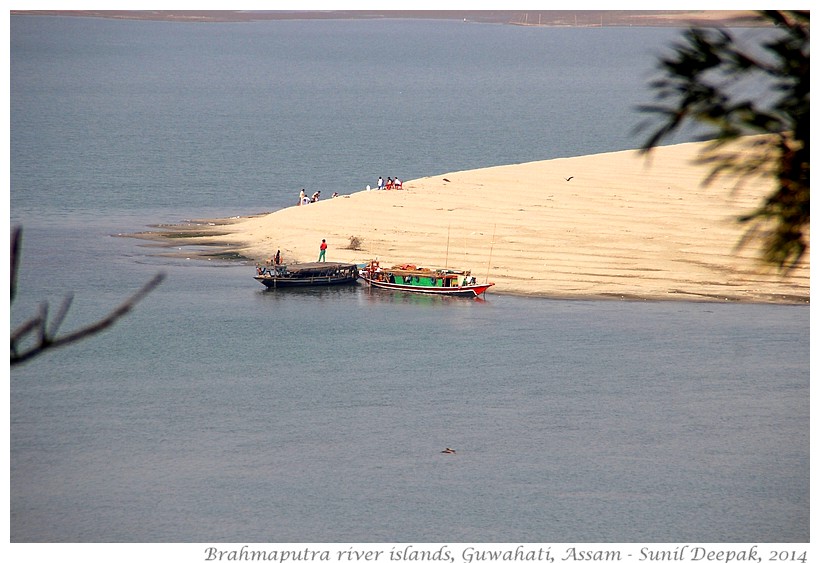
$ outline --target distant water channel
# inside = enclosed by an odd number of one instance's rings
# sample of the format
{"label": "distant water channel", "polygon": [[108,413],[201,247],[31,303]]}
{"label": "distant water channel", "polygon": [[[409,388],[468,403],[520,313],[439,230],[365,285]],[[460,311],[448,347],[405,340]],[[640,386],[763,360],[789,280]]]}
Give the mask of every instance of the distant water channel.
{"label": "distant water channel", "polygon": [[160,270],[167,280],[111,330],[10,372],[10,533],[12,542],[739,542],[807,542],[809,538],[809,306],[553,300],[488,295],[485,301],[397,295],[357,286],[284,292],[265,291],[246,266],[161,257],[138,240],[110,235],[139,231],[154,223],[268,211],[292,204],[301,186],[320,185],[323,193],[357,191],[380,175],[412,178],[468,168],[636,148],[634,106],[649,99],[644,87],[655,57],[678,33],[671,29],[547,29],[421,21],[329,21],[207,25],[17,16],[11,18],[11,221],[24,227],[20,294],[11,309],[12,327],[34,313],[44,299],[54,311],[67,292],[75,295],[65,330],[100,318]]}

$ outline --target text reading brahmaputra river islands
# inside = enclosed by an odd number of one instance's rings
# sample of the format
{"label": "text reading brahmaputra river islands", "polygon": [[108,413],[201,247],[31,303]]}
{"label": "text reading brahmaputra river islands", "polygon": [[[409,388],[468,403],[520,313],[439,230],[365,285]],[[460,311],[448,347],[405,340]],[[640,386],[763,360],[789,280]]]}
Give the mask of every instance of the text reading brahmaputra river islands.
{"label": "text reading brahmaputra river islands", "polygon": [[238,549],[224,549],[209,547],[205,549],[205,561],[252,561],[286,563],[330,562],[335,563],[453,563],[536,562],[553,563],[576,562],[673,562],[696,563],[807,563],[807,551],[799,549],[778,549],[753,545],[730,548],[720,548],[692,545],[653,547],[630,546],[625,549],[607,549],[583,547],[566,547],[556,548],[535,544],[519,545],[514,547],[492,548],[477,546],[457,547],[442,545],[431,549],[427,543],[424,548],[405,545],[381,549],[370,549],[361,546],[357,547],[326,549],[256,549],[246,545]]}

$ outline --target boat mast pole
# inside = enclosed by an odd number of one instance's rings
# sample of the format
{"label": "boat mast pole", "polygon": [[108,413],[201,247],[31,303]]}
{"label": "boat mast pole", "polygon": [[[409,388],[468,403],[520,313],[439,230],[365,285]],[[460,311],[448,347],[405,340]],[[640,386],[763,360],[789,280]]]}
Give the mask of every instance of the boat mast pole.
{"label": "boat mast pole", "polygon": [[493,248],[497,223],[494,226],[493,234],[491,242],[490,252],[489,256],[488,261],[487,273],[485,279],[485,283],[488,283],[488,280]]}
{"label": "boat mast pole", "polygon": [[451,225],[449,223],[448,225],[448,232],[446,249],[445,260],[445,268],[449,267],[448,266],[449,245],[450,239],[450,229]]}

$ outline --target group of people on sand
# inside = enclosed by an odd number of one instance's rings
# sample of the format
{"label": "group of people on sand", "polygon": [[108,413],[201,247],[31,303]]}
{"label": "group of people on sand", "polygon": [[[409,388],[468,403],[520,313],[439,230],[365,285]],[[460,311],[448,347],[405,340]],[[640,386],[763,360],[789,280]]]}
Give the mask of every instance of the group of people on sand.
{"label": "group of people on sand", "polygon": [[376,189],[381,190],[402,189],[402,181],[397,177],[394,178],[388,177],[386,181],[380,175],[377,180]]}
{"label": "group of people on sand", "polygon": [[[386,182],[382,176],[379,176],[376,185],[375,189],[380,190],[403,189],[403,182],[397,177],[389,177],[388,175]],[[318,202],[321,196],[321,191],[317,190],[312,196],[308,197],[304,189],[300,190],[299,199],[296,205],[300,206]],[[369,184],[365,187],[367,191],[371,191],[371,187]],[[338,197],[338,192],[333,192],[332,197]]]}
{"label": "group of people on sand", "polygon": [[306,205],[312,203],[318,202],[321,195],[321,191],[314,192],[312,196],[308,197],[304,189],[300,190],[299,199],[297,205]]}
{"label": "group of people on sand", "polygon": [[[304,189],[301,189],[299,196],[299,200],[297,204],[299,206],[308,204],[318,202],[321,195],[321,191],[316,190],[311,197],[307,197],[306,193]],[[338,192],[333,192],[332,196],[330,196],[334,198],[339,196]]]}

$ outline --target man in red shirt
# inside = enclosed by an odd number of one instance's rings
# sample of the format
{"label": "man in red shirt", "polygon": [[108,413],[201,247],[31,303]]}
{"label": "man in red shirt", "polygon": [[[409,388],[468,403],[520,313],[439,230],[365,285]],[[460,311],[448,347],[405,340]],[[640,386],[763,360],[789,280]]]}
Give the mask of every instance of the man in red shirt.
{"label": "man in red shirt", "polygon": [[325,239],[322,239],[322,242],[320,246],[320,251],[318,261],[326,261],[325,254],[326,254],[327,246]]}

